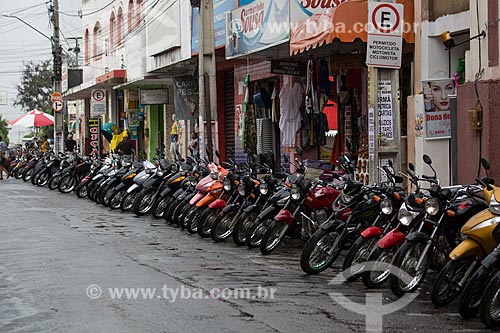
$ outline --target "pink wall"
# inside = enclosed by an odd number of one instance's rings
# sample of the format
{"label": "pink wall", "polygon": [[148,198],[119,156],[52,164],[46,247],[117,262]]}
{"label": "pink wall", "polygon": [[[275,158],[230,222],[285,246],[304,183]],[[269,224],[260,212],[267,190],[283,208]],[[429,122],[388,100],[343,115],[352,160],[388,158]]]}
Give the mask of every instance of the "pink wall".
{"label": "pink wall", "polygon": [[[457,95],[458,115],[458,150],[457,154],[458,162],[457,179],[459,183],[473,183],[477,175],[479,159],[480,143],[480,131],[470,129],[468,115],[468,110],[476,106],[477,99],[473,82],[469,82],[464,85],[459,86]],[[480,81],[478,84],[478,90],[483,110],[482,151],[482,156],[489,160],[491,167],[490,177],[495,178],[497,183],[500,183],[500,143],[499,139],[500,115],[500,81]],[[484,177],[483,171],[480,177]]]}

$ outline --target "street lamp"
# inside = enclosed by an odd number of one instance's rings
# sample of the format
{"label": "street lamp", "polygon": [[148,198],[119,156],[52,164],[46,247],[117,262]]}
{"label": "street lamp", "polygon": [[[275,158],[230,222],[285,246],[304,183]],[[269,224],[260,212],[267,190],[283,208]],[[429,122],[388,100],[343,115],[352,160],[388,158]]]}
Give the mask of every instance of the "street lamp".
{"label": "street lamp", "polygon": [[48,36],[30,24],[19,17],[8,13],[2,13],[2,16],[5,17],[10,18],[14,18],[18,20],[26,25],[40,34],[49,40],[53,46],[53,41],[51,37]]}

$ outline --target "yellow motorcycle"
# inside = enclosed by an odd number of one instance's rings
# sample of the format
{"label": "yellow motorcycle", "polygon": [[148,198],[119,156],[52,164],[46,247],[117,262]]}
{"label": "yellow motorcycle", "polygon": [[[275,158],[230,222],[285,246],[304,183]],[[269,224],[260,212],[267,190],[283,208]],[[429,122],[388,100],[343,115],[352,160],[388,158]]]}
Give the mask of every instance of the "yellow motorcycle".
{"label": "yellow motorcycle", "polygon": [[[460,230],[464,238],[462,242],[450,253],[449,258],[451,259],[441,270],[434,281],[431,295],[431,299],[434,305],[438,307],[445,306],[454,300],[464,289],[464,287],[479,267],[482,261],[497,245],[492,235],[492,232],[496,225],[500,222],[500,218],[492,212],[492,203],[496,202],[494,198],[494,192],[497,191],[497,198],[500,198],[500,188],[492,186],[493,181],[488,178],[484,179],[475,179],[481,185],[484,198],[479,195],[481,191],[481,187],[477,186],[471,186],[471,191],[468,191],[469,198],[460,204],[465,207],[457,207],[457,211],[448,211],[448,214],[460,214],[461,209],[465,208],[469,201],[482,201],[486,208],[489,203],[489,209],[485,209],[470,217]],[[461,297],[461,308],[464,313],[468,313],[470,308],[474,304],[467,302],[471,300],[467,289]],[[482,164],[487,173],[489,169],[489,163],[484,159],[481,160]],[[500,210],[496,213],[500,214]]]}

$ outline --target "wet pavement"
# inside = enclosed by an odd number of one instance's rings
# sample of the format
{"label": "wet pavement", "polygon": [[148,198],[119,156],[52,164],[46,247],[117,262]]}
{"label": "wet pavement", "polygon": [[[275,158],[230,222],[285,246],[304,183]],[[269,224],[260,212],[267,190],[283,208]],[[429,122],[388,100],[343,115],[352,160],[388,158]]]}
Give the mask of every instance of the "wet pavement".
{"label": "wet pavement", "polygon": [[[134,214],[114,211],[72,194],[63,194],[34,186],[21,180],[9,179],[0,182],[0,332],[31,332],[48,331],[71,332],[238,332],[365,332],[365,316],[349,311],[333,299],[328,293],[337,293],[358,304],[355,310],[362,313],[368,295],[381,295],[384,305],[395,301],[387,289],[375,292],[366,290],[361,282],[328,284],[340,271],[342,257],[333,268],[317,277],[303,274],[299,265],[300,248],[296,242],[289,241],[269,256],[262,256],[259,250],[235,246],[231,241],[216,243],[165,224],[149,216],[137,218]],[[393,332],[434,332],[439,330],[469,332],[483,329],[479,320],[464,321],[458,316],[456,303],[442,309],[435,309],[430,301],[428,281],[419,291],[417,298],[401,310],[383,317],[383,330]]]}

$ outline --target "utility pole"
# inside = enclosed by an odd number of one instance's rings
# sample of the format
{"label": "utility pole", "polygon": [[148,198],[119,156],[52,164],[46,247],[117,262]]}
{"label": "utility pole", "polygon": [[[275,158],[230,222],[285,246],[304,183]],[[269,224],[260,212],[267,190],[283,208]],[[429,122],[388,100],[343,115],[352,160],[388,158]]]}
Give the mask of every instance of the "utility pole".
{"label": "utility pole", "polygon": [[[207,148],[211,156],[213,154],[212,133],[212,111],[216,109],[217,102],[215,88],[215,57],[214,44],[213,21],[213,0],[200,0],[199,45],[199,96],[199,109],[200,115],[205,115],[206,132]],[[209,83],[208,95],[206,88]],[[205,79],[207,74],[208,80]],[[213,159],[209,156],[211,160]]]}
{"label": "utility pole", "polygon": [[[53,42],[53,71],[54,75],[53,84],[53,92],[57,92],[61,93],[62,60],[61,53],[59,29],[59,0],[50,0],[54,2],[51,7],[53,28],[53,34],[52,38]],[[54,112],[55,123],[54,126],[54,137],[55,143],[54,145],[56,153],[63,151],[63,137],[64,133],[63,131],[64,125],[63,112]]]}

